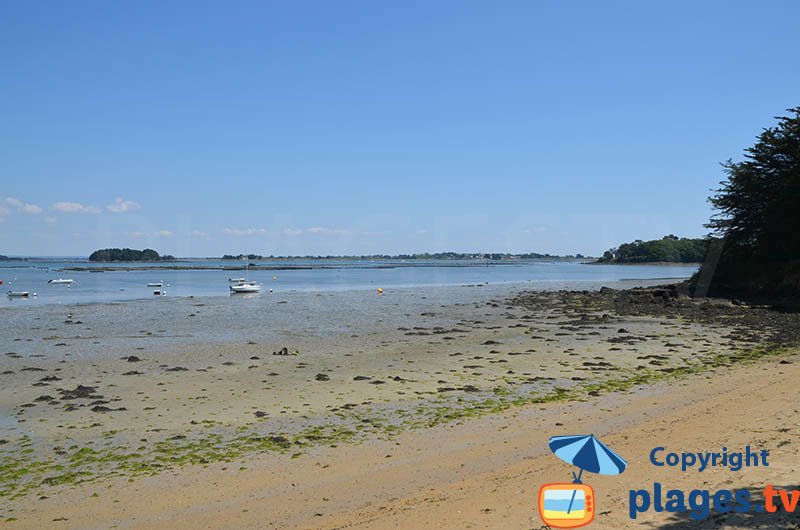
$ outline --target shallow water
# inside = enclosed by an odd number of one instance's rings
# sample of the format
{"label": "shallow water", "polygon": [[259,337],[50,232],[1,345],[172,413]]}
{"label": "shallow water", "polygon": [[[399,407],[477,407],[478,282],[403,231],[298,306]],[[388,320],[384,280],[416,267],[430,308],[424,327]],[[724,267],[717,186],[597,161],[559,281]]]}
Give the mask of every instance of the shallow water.
{"label": "shallow water", "polygon": [[[507,284],[528,282],[535,289],[586,282],[606,282],[623,280],[672,279],[687,278],[696,271],[696,266],[608,265],[593,265],[575,261],[522,261],[514,263],[489,263],[481,261],[352,261],[339,260],[255,261],[260,266],[287,267],[318,267],[309,269],[279,270],[143,270],[148,264],[111,264],[116,267],[130,267],[130,270],[97,273],[60,270],[72,267],[99,267],[103,265],[83,261],[0,262],[0,279],[4,282],[0,289],[31,292],[29,299],[0,297],[0,307],[15,307],[35,305],[105,302],[156,298],[147,283],[163,281],[167,297],[199,297],[230,296],[228,279],[232,277],[246,277],[264,284],[261,296],[268,296],[270,288],[276,293],[293,291],[314,292],[344,291],[474,284]],[[175,265],[210,267],[241,266],[242,262],[215,261],[181,262]],[[76,280],[74,285],[48,284],[48,279],[68,278]]]}
{"label": "shallow water", "polygon": [[[297,290],[249,295],[193,297],[158,297],[153,299],[81,304],[31,304],[0,308],[0,352],[16,352],[23,355],[47,354],[47,358],[69,352],[71,359],[113,357],[135,353],[142,347],[149,351],[191,352],[221,344],[244,344],[250,341],[272,345],[293,344],[298,339],[316,341],[321,346],[329,344],[331,338],[396,331],[398,326],[430,325],[431,313],[441,315],[447,308],[465,304],[482,306],[492,300],[502,300],[519,291],[530,289],[580,289],[595,290],[604,285],[618,289],[664,282],[660,280],[629,280],[625,281],[594,281],[506,283],[386,288],[382,295],[373,290],[323,291]],[[67,343],[67,348],[53,348],[60,343]],[[444,320],[440,325],[455,325]]]}

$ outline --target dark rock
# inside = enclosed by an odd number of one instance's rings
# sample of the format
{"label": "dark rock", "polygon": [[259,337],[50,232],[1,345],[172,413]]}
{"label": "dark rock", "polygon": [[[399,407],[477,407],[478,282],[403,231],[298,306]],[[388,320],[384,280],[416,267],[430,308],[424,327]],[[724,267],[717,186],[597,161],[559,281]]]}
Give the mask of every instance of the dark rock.
{"label": "dark rock", "polygon": [[282,436],[271,436],[267,439],[272,443],[285,447],[289,447],[290,443],[288,439]]}
{"label": "dark rock", "polygon": [[102,413],[120,411],[124,411],[128,410],[124,407],[121,407],[116,409],[112,409],[101,405],[96,405],[98,406],[94,406],[91,410],[94,412]]}
{"label": "dark rock", "polygon": [[166,371],[171,372],[188,371],[188,369],[184,367],[179,366],[175,366],[177,367],[174,367],[166,369]]}
{"label": "dark rock", "polygon": [[328,375],[320,373],[318,373],[317,375],[316,373],[315,380],[318,381],[329,381],[330,379],[330,377]]}
{"label": "dark rock", "polygon": [[62,393],[62,400],[80,399],[95,398],[94,393],[97,388],[95,387],[84,386],[79,384],[72,390],[59,389],[59,393]]}

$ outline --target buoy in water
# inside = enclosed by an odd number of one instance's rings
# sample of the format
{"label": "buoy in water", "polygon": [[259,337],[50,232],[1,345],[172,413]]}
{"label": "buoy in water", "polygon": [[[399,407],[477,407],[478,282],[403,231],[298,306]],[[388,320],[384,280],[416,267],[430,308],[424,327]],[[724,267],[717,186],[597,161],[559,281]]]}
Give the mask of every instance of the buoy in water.
{"label": "buoy in water", "polygon": [[378,288],[377,290],[378,294],[383,294],[383,290],[382,288]]}

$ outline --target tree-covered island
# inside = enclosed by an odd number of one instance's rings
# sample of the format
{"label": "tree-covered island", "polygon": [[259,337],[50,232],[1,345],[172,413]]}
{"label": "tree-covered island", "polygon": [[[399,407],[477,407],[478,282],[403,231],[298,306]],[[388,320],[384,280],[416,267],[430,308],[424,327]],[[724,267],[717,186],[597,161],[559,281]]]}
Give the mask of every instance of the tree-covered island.
{"label": "tree-covered island", "polygon": [[152,249],[139,250],[127,248],[122,249],[118,248],[109,248],[94,251],[89,257],[89,261],[96,262],[132,262],[143,261],[147,262],[170,261],[174,261],[176,257],[169,255],[159,255],[159,253]]}

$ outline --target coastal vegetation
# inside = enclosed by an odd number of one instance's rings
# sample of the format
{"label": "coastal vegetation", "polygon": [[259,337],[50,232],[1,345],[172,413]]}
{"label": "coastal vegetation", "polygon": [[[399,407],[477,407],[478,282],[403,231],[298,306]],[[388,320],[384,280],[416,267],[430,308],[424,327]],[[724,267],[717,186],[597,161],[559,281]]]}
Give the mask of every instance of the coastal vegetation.
{"label": "coastal vegetation", "polygon": [[154,250],[150,249],[138,250],[127,248],[122,249],[118,248],[108,248],[95,251],[89,257],[89,261],[96,262],[123,262],[146,261],[172,261],[176,259],[170,255],[161,256]]}
{"label": "coastal vegetation", "polygon": [[714,248],[715,259],[704,266],[694,280],[695,285],[701,287],[700,293],[766,296],[781,295],[796,296],[800,291],[800,166],[800,106],[788,110],[789,116],[777,117],[778,125],[763,130],[755,144],[745,150],[743,161],[736,162],[729,160],[723,164],[727,179],[709,200],[716,211],[707,226],[720,241]]}
{"label": "coastal vegetation", "polygon": [[687,263],[698,263],[703,262],[709,243],[709,239],[700,239],[680,238],[670,234],[659,240],[644,241],[640,240],[622,244],[618,247],[607,250],[601,258],[596,261],[599,263],[641,263],[664,262]]}

